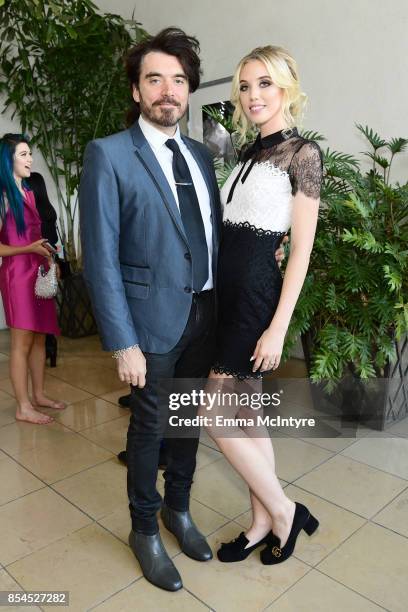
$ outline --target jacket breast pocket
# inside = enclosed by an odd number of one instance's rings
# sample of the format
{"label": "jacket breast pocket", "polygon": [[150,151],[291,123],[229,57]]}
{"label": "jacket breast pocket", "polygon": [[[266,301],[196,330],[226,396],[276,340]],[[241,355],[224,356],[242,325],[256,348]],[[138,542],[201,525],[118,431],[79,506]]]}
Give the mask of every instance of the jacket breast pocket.
{"label": "jacket breast pocket", "polygon": [[142,283],[135,282],[123,280],[124,287],[126,296],[131,298],[142,299],[147,299],[149,295],[150,287],[149,285]]}
{"label": "jacket breast pocket", "polygon": [[126,296],[130,298],[145,299],[149,296],[151,280],[151,272],[149,268],[145,267],[122,263],[120,265],[122,277],[122,281],[125,289]]}

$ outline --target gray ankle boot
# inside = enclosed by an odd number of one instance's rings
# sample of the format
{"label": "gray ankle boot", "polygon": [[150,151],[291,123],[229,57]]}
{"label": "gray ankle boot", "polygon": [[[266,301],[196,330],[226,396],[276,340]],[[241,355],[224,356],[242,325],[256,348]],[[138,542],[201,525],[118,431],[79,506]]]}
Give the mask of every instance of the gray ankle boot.
{"label": "gray ankle boot", "polygon": [[159,533],[152,535],[146,535],[132,530],[129,535],[129,545],[140,565],[144,576],[147,580],[156,586],[169,591],[175,591],[182,588],[182,581],[178,571],[168,555],[164,547]]}

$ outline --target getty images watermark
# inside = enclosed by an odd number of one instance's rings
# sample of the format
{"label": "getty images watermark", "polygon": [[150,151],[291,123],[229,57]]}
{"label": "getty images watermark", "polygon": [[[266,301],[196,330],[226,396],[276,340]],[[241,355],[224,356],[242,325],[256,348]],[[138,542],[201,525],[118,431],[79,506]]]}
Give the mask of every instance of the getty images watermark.
{"label": "getty images watermark", "polygon": [[[157,417],[164,437],[173,438],[199,438],[201,425],[208,433],[223,437],[277,437],[322,438],[354,438],[386,428],[391,415],[396,424],[392,420],[393,428],[386,431],[390,435],[404,435],[404,428],[408,419],[408,409],[397,395],[403,382],[402,378],[365,380],[347,377],[330,389],[326,380],[314,385],[307,377],[295,378],[271,378],[243,380],[210,377],[206,378],[162,379],[159,384]],[[389,408],[390,396],[398,398],[399,404]]]}
{"label": "getty images watermark", "polygon": [[[246,428],[251,427],[265,427],[269,428],[288,427],[298,429],[302,427],[315,427],[315,418],[300,418],[292,416],[284,417],[277,415],[265,414],[265,409],[277,408],[281,406],[281,395],[283,391],[273,393],[237,392],[229,392],[218,390],[214,392],[194,389],[188,392],[170,393],[168,397],[170,411],[178,411],[183,408],[195,408],[201,412],[195,416],[181,416],[177,414],[170,414],[168,423],[172,427],[215,427],[219,428],[232,427]],[[256,411],[262,412],[256,415]]]}

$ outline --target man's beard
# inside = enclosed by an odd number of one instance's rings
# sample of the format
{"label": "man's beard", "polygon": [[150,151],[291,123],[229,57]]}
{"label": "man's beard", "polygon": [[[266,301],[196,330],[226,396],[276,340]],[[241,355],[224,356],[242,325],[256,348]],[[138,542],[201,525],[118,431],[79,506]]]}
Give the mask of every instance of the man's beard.
{"label": "man's beard", "polygon": [[[143,99],[140,95],[139,103],[140,111],[151,123],[165,127],[174,127],[178,122],[186,113],[187,107],[183,112],[179,103],[167,98],[163,98],[149,106],[145,104]],[[174,108],[163,108],[159,106],[164,103],[175,104]]]}

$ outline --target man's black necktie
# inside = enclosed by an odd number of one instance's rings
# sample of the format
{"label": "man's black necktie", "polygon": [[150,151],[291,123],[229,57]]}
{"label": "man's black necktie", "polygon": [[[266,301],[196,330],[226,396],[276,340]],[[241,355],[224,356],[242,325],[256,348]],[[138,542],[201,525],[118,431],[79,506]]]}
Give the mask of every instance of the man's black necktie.
{"label": "man's black necktie", "polygon": [[171,149],[173,153],[173,160],[172,164],[174,177],[176,183],[180,212],[183,224],[192,256],[193,272],[193,290],[200,293],[209,276],[208,263],[208,251],[203,220],[201,214],[199,203],[189,168],[185,159],[179,148],[177,143],[174,139],[170,139],[165,142],[167,147]]}

